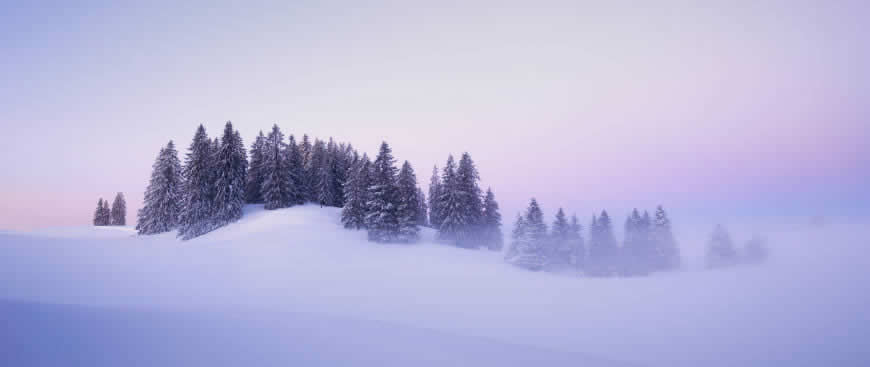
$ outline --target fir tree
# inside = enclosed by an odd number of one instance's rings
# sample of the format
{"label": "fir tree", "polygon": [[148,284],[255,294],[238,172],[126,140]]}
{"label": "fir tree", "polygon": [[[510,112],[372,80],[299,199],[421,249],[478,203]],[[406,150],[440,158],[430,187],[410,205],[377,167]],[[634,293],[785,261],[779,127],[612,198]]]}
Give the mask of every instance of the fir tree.
{"label": "fir tree", "polygon": [[526,236],[526,226],[524,217],[518,213],[511,234],[511,241],[505,256],[505,261],[509,263],[513,263],[513,261],[518,254],[518,249],[524,247],[527,239]]}
{"label": "fir tree", "polygon": [[262,190],[265,204],[263,208],[270,210],[288,207],[291,205],[291,200],[294,196],[293,186],[291,188],[291,174],[284,151],[286,149],[284,141],[284,136],[279,127],[275,124],[266,139],[266,153],[264,161],[264,178]]}
{"label": "fir tree", "polygon": [[365,155],[358,161],[350,180],[346,183],[345,197],[341,220],[345,228],[354,229],[360,229],[365,228],[366,215],[368,211],[368,207],[369,195],[371,163],[368,157]]}
{"label": "fir tree", "polygon": [[433,206],[437,207],[440,224],[438,228],[438,239],[447,242],[457,242],[463,234],[467,220],[464,216],[465,212],[463,202],[464,198],[461,192],[457,188],[458,184],[456,174],[455,162],[452,155],[449,155],[445,166],[442,173],[440,195],[438,202]]}
{"label": "fir tree", "polygon": [[489,250],[496,251],[501,251],[503,247],[503,235],[501,231],[501,215],[499,211],[499,206],[490,187],[486,192],[483,207],[483,217],[482,221],[483,239],[484,244]]}
{"label": "fir tree", "polygon": [[263,196],[261,191],[262,185],[264,179],[263,170],[265,150],[265,142],[266,138],[261,130],[250,148],[250,164],[247,173],[245,191],[245,195],[247,203],[263,203]]}
{"label": "fir tree", "polygon": [[658,206],[655,213],[655,218],[650,229],[650,238],[653,254],[653,258],[652,262],[654,270],[669,270],[679,268],[681,263],[680,254],[676,241],[672,233],[671,223],[666,213],[661,206]]}
{"label": "fir tree", "polygon": [[213,229],[211,221],[213,210],[214,187],[213,182],[214,175],[213,152],[213,143],[208,137],[204,127],[200,125],[189,148],[182,173],[184,180],[183,204],[179,224],[179,237],[185,240],[199,236]]}
{"label": "fir tree", "polygon": [[147,235],[167,232],[175,229],[178,225],[183,194],[181,167],[174,144],[171,140],[160,152],[153,166],[151,177],[148,187],[146,188],[143,207],[138,211],[138,219],[136,229],[140,235]]}
{"label": "fir tree", "polygon": [[535,271],[542,269],[546,262],[547,255],[546,251],[547,231],[546,225],[543,221],[543,214],[536,200],[533,197],[522,221],[523,228],[520,232],[521,240],[516,243],[515,248],[516,254],[509,260],[513,265]]}
{"label": "fir tree", "polygon": [[125,199],[123,193],[118,192],[113,202],[110,213],[111,221],[111,225],[122,226],[126,226],[126,204]]}
{"label": "fir tree", "polygon": [[574,252],[573,255],[573,263],[578,270],[583,269],[585,265],[586,252],[584,240],[582,233],[582,227],[579,223],[577,216],[572,214],[571,222],[569,226],[569,234],[570,240],[573,245]]}
{"label": "fir tree", "polygon": [[630,215],[626,219],[623,245],[620,254],[622,268],[621,273],[626,276],[648,275],[650,259],[648,247],[648,223],[645,224],[637,209],[634,209]]}
{"label": "fir tree", "polygon": [[332,196],[334,191],[331,186],[333,181],[331,165],[333,165],[332,158],[328,152],[326,144],[320,140],[315,140],[314,148],[312,156],[313,171],[315,175],[314,186],[316,201],[321,207],[326,206],[331,206],[334,200]]}
{"label": "fir tree", "polygon": [[428,215],[428,209],[427,200],[421,188],[417,188],[417,194],[418,198],[417,221],[420,226],[429,226]]}
{"label": "fir tree", "polygon": [[767,260],[769,253],[765,239],[756,233],[744,246],[742,253],[743,261],[750,264],[757,264],[762,263]]}
{"label": "fir tree", "polygon": [[419,229],[418,225],[419,213],[419,201],[417,183],[417,179],[412,167],[408,161],[404,161],[397,178],[398,200],[397,212],[398,222],[398,241],[405,243],[412,243],[419,240]]}
{"label": "fir tree", "polygon": [[290,199],[291,203],[290,205],[301,205],[305,203],[305,196],[303,191],[304,183],[304,173],[302,155],[293,135],[291,133],[286,149],[287,161],[290,178],[291,195]]}
{"label": "fir tree", "polygon": [[457,239],[457,246],[469,248],[476,248],[480,246],[480,241],[482,218],[483,213],[482,192],[479,186],[479,174],[468,152],[462,154],[456,173],[456,182],[453,188],[462,199],[460,202],[460,206],[464,220],[461,226],[460,235]]}
{"label": "fir tree", "polygon": [[369,201],[367,205],[366,225],[369,240],[382,243],[395,242],[399,234],[398,203],[395,162],[391,150],[386,142],[382,142],[379,152],[372,166],[371,180],[369,190]]}
{"label": "fir tree", "polygon": [[433,166],[432,173],[428,190],[429,190],[429,223],[431,227],[436,229],[440,228],[442,221],[441,211],[439,205],[442,193],[442,185],[437,166]]}
{"label": "fir tree", "polygon": [[302,194],[306,202],[317,202],[316,184],[317,174],[316,165],[314,162],[313,151],[313,147],[307,134],[304,135],[299,147],[303,165],[303,173],[301,181],[303,182],[301,189]]}
{"label": "fir tree", "polygon": [[555,217],[551,230],[550,240],[548,244],[547,255],[547,265],[554,269],[566,269],[570,264],[575,251],[573,247],[574,244],[571,237],[571,228],[563,209],[559,208]]}
{"label": "fir tree", "polygon": [[234,222],[242,217],[242,211],[245,201],[245,195],[247,160],[244,155],[244,146],[238,133],[233,130],[232,123],[228,121],[225,126],[220,147],[215,156],[215,184],[214,210],[212,220],[215,228]]}
{"label": "fir tree", "polygon": [[738,260],[738,254],[729,233],[723,226],[717,225],[714,230],[710,240],[707,245],[706,260],[706,264],[708,268],[714,268],[735,265]]}
{"label": "fir tree", "polygon": [[586,269],[588,275],[595,276],[611,276],[615,274],[617,269],[618,252],[610,218],[606,211],[602,211],[601,215],[597,219],[593,216],[593,222],[590,229],[590,242],[588,258]]}
{"label": "fir tree", "polygon": [[104,221],[104,206],[103,199],[99,197],[97,208],[95,211],[94,216],[93,222],[94,226],[103,226],[107,224]]}

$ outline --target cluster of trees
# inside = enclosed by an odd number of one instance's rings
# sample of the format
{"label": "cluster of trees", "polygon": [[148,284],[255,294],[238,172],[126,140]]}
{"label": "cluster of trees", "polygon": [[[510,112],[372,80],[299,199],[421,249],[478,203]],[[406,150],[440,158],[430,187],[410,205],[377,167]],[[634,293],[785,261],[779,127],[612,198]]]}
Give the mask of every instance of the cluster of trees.
{"label": "cluster of trees", "polygon": [[99,199],[93,218],[93,224],[96,226],[107,226],[111,225],[122,226],[126,225],[126,204],[123,193],[118,192],[110,208],[107,200]]}
{"label": "cluster of trees", "polygon": [[706,264],[707,268],[716,268],[732,266],[743,263],[752,264],[764,262],[768,258],[769,252],[767,248],[765,239],[759,235],[755,235],[745,243],[742,249],[738,249],[735,245],[729,232],[721,224],[715,227],[707,246],[706,253]]}
{"label": "cluster of trees", "polygon": [[549,232],[543,218],[543,213],[537,201],[533,197],[524,215],[518,215],[511,236],[511,242],[505,257],[506,262],[531,270],[558,270],[574,269],[590,276],[643,276],[655,271],[664,271],[678,268],[681,262],[679,250],[671,230],[671,223],[662,207],[657,208],[654,220],[645,211],[642,215],[636,208],[627,218],[625,224],[625,235],[622,246],[618,246],[610,217],[606,211],[597,216],[593,215],[589,230],[588,245],[582,234],[582,227],[574,214],[569,221],[561,207],[557,212]]}
{"label": "cluster of trees", "polygon": [[476,167],[469,153],[465,152],[457,165],[452,155],[448,156],[447,161],[439,177],[437,166],[433,168],[429,189],[429,225],[437,230],[437,239],[464,248],[485,248],[499,252],[503,246],[503,236],[501,230],[501,217],[498,204],[491,189],[483,193],[479,185],[480,178]]}
{"label": "cluster of trees", "polygon": [[419,239],[420,226],[427,225],[427,208],[422,190],[418,187],[416,175],[409,161],[404,161],[400,169],[396,168],[392,150],[386,142],[382,142],[378,154],[373,162],[364,154],[360,157],[355,153],[348,169],[347,179],[344,184],[341,220],[346,229],[365,229],[369,240],[381,243],[413,243]]}
{"label": "cluster of trees", "polygon": [[177,230],[181,239],[191,239],[242,218],[244,203],[262,203],[268,211],[311,202],[326,206],[343,207],[345,200],[344,188],[351,168],[360,160],[359,154],[348,144],[336,143],[330,138],[327,143],[316,138],[312,143],[306,134],[298,145],[292,134],[287,141],[279,127],[275,124],[267,136],[261,131],[250,148],[250,162],[239,132],[228,121],[220,138],[210,139],[202,125],[198,127],[182,167],[172,140],[162,149],[154,163],[150,182],[146,190],[143,208],[139,211],[137,229],[140,234],[154,234]]}

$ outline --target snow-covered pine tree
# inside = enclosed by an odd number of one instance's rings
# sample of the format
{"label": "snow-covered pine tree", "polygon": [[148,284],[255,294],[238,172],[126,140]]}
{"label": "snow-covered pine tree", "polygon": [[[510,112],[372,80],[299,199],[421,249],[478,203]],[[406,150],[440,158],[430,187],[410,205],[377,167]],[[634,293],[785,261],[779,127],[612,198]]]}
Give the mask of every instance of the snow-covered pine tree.
{"label": "snow-covered pine tree", "polygon": [[437,207],[440,224],[437,235],[438,239],[445,242],[456,243],[463,234],[467,220],[464,209],[464,195],[457,189],[458,183],[455,162],[453,156],[449,154],[447,162],[443,170],[441,181],[440,197],[435,206]]}
{"label": "snow-covered pine tree", "polygon": [[318,197],[316,191],[317,170],[313,155],[313,147],[307,134],[304,134],[299,147],[303,165],[303,173],[302,178],[303,186],[301,191],[306,202],[317,202]]}
{"label": "snow-covered pine tree", "polygon": [[522,240],[516,244],[516,254],[510,261],[513,265],[535,271],[541,270],[546,263],[547,256],[546,252],[547,230],[546,225],[543,220],[543,214],[536,200],[532,197],[523,222]]}
{"label": "snow-covered pine tree", "polygon": [[588,275],[593,276],[611,276],[615,274],[617,270],[618,249],[613,232],[610,218],[606,211],[603,211],[598,218],[593,217],[593,222],[591,228],[590,245],[586,269]]}
{"label": "snow-covered pine tree", "polygon": [[143,207],[138,212],[138,219],[136,229],[139,235],[148,235],[171,231],[177,227],[182,208],[183,188],[181,165],[173,142],[171,141],[160,152],[152,168],[151,178],[145,192]]}
{"label": "snow-covered pine tree", "polygon": [[113,202],[110,213],[111,220],[111,225],[120,226],[126,226],[126,202],[123,193],[118,192]]}
{"label": "snow-covered pine tree", "polygon": [[571,263],[572,257],[575,251],[573,247],[574,244],[571,237],[571,228],[563,209],[559,208],[556,214],[551,230],[550,238],[547,244],[547,267],[556,270],[560,270],[567,269]]}
{"label": "snow-covered pine tree", "polygon": [[490,187],[486,192],[483,207],[483,217],[482,221],[483,231],[483,240],[484,244],[489,250],[496,251],[501,251],[503,247],[503,235],[501,229],[501,215],[499,211],[499,206]]}
{"label": "snow-covered pine tree", "polygon": [[342,143],[334,143],[330,137],[330,143],[333,147],[328,150],[331,157],[331,163],[329,167],[331,171],[330,175],[331,181],[329,185],[332,191],[330,195],[332,199],[330,206],[337,207],[343,207],[344,201],[344,184],[347,179],[347,173],[350,163],[350,156],[349,145]]}
{"label": "snow-covered pine tree", "polygon": [[247,163],[244,155],[244,147],[240,137],[234,130],[231,122],[227,121],[223,134],[220,147],[215,156],[215,189],[213,221],[213,226],[217,228],[236,221],[242,217],[242,211],[245,201],[245,187]]}
{"label": "snow-covered pine tree", "polygon": [[442,222],[441,212],[440,210],[439,203],[441,199],[442,189],[442,185],[437,166],[433,166],[432,174],[430,180],[428,196],[429,204],[429,223],[432,228],[439,229]]}
{"label": "snow-covered pine tree", "polygon": [[574,264],[576,269],[581,270],[585,267],[586,251],[584,240],[582,233],[582,224],[581,226],[575,213],[571,218],[570,229],[570,237],[574,251],[572,263]]}
{"label": "snow-covered pine tree", "polygon": [[291,134],[289,137],[286,149],[287,161],[290,179],[290,205],[301,205],[305,203],[305,196],[303,191],[304,183],[303,179],[304,175],[302,155],[297,144],[296,145],[295,137]]}
{"label": "snow-covered pine tree", "polygon": [[103,199],[99,198],[97,207],[94,213],[94,215],[93,222],[94,226],[102,226],[106,225],[104,222],[103,207],[104,209]]}
{"label": "snow-covered pine tree", "polygon": [[276,123],[266,138],[266,153],[264,161],[264,177],[263,186],[261,190],[263,194],[265,203],[264,208],[270,210],[288,207],[292,204],[290,199],[294,197],[291,185],[291,174],[288,163],[286,159],[284,137]]}
{"label": "snow-covered pine tree", "polygon": [[247,203],[263,203],[263,196],[261,191],[263,179],[263,171],[265,144],[265,137],[261,129],[250,149],[250,163],[247,173],[245,191]]}
{"label": "snow-covered pine tree", "polygon": [[104,200],[103,203],[103,207],[101,213],[101,222],[103,226],[107,226],[111,225],[111,211],[108,200]]}
{"label": "snow-covered pine tree", "polygon": [[706,264],[707,268],[714,268],[735,265],[738,261],[738,254],[730,235],[723,226],[717,225],[714,230],[710,240],[707,245],[706,260]]}
{"label": "snow-covered pine tree", "polygon": [[412,243],[418,241],[420,231],[418,222],[419,216],[419,201],[417,183],[417,179],[413,169],[408,161],[404,161],[397,178],[398,200],[397,214],[398,220],[398,241],[404,243]]}
{"label": "snow-covered pine tree", "polygon": [[675,239],[672,232],[671,223],[666,213],[663,209],[661,205],[656,208],[655,217],[650,230],[650,237],[653,254],[653,268],[656,270],[670,270],[679,268],[681,264],[680,253]]}
{"label": "snow-covered pine tree", "polygon": [[370,186],[370,179],[371,163],[367,155],[364,155],[357,163],[353,173],[346,184],[345,197],[341,220],[345,228],[354,229],[360,229],[365,228],[365,224],[367,212],[368,195],[368,190]]}
{"label": "snow-covered pine tree", "polygon": [[321,207],[326,206],[332,206],[334,200],[333,196],[334,192],[332,185],[334,183],[333,176],[334,171],[332,167],[334,163],[333,156],[329,151],[329,147],[322,140],[315,140],[313,155],[313,159],[315,166],[316,182],[315,180],[316,201]]}
{"label": "snow-covered pine tree", "polygon": [[526,226],[524,217],[518,213],[511,234],[511,241],[505,255],[505,261],[512,264],[514,259],[518,254],[518,249],[525,246],[526,236]]}
{"label": "snow-covered pine tree", "polygon": [[645,235],[642,228],[642,219],[636,207],[630,215],[626,218],[623,245],[620,252],[620,273],[625,276],[637,276],[646,274],[645,263]]}
{"label": "snow-covered pine tree", "polygon": [[482,192],[479,186],[479,175],[474,163],[469,153],[465,152],[460,160],[456,173],[456,184],[454,188],[465,199],[461,201],[461,208],[465,221],[460,232],[462,235],[457,238],[457,245],[461,247],[470,248],[477,248],[481,246],[482,222],[483,209]]}
{"label": "snow-covered pine tree", "polygon": [[203,125],[199,125],[189,148],[182,173],[184,185],[183,196],[183,204],[179,222],[179,231],[178,236],[185,240],[193,238],[213,230],[212,223],[214,186],[213,155],[212,151],[213,143],[208,137]]}
{"label": "snow-covered pine tree", "polygon": [[418,187],[417,192],[418,200],[417,219],[418,225],[427,227],[429,226],[428,215],[428,209],[427,200],[424,193],[421,188]]}
{"label": "snow-covered pine tree", "polygon": [[368,210],[366,217],[366,225],[369,240],[376,242],[385,243],[395,242],[399,233],[398,210],[398,202],[395,161],[390,148],[386,142],[382,142],[377,156],[372,166],[371,179],[368,191],[369,195]]}

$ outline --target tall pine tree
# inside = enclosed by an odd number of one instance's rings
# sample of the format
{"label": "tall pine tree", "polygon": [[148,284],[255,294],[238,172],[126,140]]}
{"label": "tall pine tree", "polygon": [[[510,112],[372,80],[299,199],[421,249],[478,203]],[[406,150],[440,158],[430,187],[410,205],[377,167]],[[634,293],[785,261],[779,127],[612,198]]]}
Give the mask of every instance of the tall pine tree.
{"label": "tall pine tree", "polygon": [[203,126],[199,125],[186,157],[183,172],[184,184],[183,205],[179,223],[179,237],[186,240],[193,238],[208,232],[213,229],[211,220],[213,212],[214,186],[213,142],[209,139]]}
{"label": "tall pine tree", "polygon": [[220,147],[215,156],[215,189],[213,223],[215,228],[234,222],[242,217],[242,211],[245,201],[245,192],[247,161],[244,155],[244,146],[239,135],[233,128],[232,123],[228,121],[225,125]]}
{"label": "tall pine tree", "polygon": [[555,270],[566,269],[570,264],[575,251],[573,247],[574,243],[571,236],[571,228],[563,209],[559,208],[556,214],[555,219],[551,228],[551,234],[547,253],[548,257],[547,266]]}
{"label": "tall pine tree", "polygon": [[417,179],[412,167],[408,161],[404,161],[397,178],[398,200],[397,214],[398,220],[398,241],[405,243],[412,243],[419,240],[419,226],[418,222],[419,216],[419,201],[417,183]]}
{"label": "tall pine tree", "polygon": [[469,153],[465,152],[460,160],[456,173],[456,183],[453,187],[462,198],[460,204],[461,206],[462,216],[465,220],[459,233],[461,234],[457,239],[457,246],[469,248],[478,248],[481,244],[481,229],[483,211],[482,192],[479,186],[479,174],[471,158]]}
{"label": "tall pine tree", "polygon": [[650,238],[653,254],[653,268],[656,270],[670,270],[679,268],[681,264],[680,252],[672,232],[671,222],[661,205],[659,205],[656,210],[654,219],[650,229]]}
{"label": "tall pine tree", "polygon": [[294,189],[291,185],[291,174],[284,150],[286,149],[284,141],[284,136],[279,127],[275,124],[266,139],[266,153],[264,163],[264,178],[262,190],[265,204],[264,208],[269,210],[289,207],[294,196]]}
{"label": "tall pine tree", "polygon": [[360,229],[365,228],[366,215],[368,211],[369,191],[371,179],[370,175],[371,167],[371,163],[368,156],[364,155],[357,163],[353,173],[350,179],[346,184],[345,197],[341,220],[345,228],[354,229]]}
{"label": "tall pine tree", "polygon": [[486,192],[483,207],[482,230],[482,236],[483,242],[487,249],[494,251],[501,251],[503,247],[503,235],[501,229],[501,215],[499,211],[499,206],[490,187]]}
{"label": "tall pine tree", "polygon": [[368,190],[369,194],[368,211],[366,217],[366,224],[369,240],[382,243],[396,242],[399,234],[398,201],[395,161],[392,155],[392,151],[387,143],[382,142],[379,152],[372,166],[371,182]]}
{"label": "tall pine tree", "polygon": [[178,226],[183,195],[182,170],[174,144],[171,140],[160,152],[152,168],[151,178],[148,187],[146,188],[143,207],[138,211],[138,217],[136,229],[140,235],[148,235],[171,231]]}
{"label": "tall pine tree", "polygon": [[126,202],[123,193],[118,192],[113,202],[110,213],[111,221],[111,225],[120,226],[126,226]]}
{"label": "tall pine tree", "polygon": [[587,274],[591,276],[612,276],[617,272],[618,250],[613,232],[610,218],[606,211],[602,211],[601,215],[597,219],[593,216],[593,222],[591,228],[589,251],[586,269]]}
{"label": "tall pine tree", "polygon": [[547,240],[547,230],[546,225],[543,220],[543,214],[536,200],[532,198],[526,211],[526,215],[520,223],[522,227],[517,234],[520,240],[513,244],[515,254],[508,261],[514,265],[520,267],[535,271],[541,270],[545,265],[547,258],[546,242]]}
{"label": "tall pine tree", "polygon": [[265,149],[265,142],[266,138],[261,130],[250,148],[250,163],[247,173],[245,191],[245,195],[247,203],[263,203],[263,196],[261,191],[262,185],[264,179],[263,172]]}
{"label": "tall pine tree", "polygon": [[441,211],[439,205],[442,193],[442,185],[437,166],[433,166],[432,173],[428,190],[429,208],[429,223],[432,228],[439,229],[442,222]]}

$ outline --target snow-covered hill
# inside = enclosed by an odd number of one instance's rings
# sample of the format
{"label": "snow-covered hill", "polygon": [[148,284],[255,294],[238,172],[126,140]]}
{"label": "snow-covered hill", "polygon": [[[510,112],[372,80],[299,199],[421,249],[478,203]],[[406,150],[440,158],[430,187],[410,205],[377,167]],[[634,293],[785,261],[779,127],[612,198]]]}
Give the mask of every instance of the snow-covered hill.
{"label": "snow-covered hill", "polygon": [[[433,233],[425,229],[422,243],[415,245],[379,245],[365,241],[365,233],[341,229],[337,209],[308,206],[272,211],[249,205],[243,220],[191,241],[177,241],[173,234],[137,236],[125,228],[79,228],[31,233],[0,233],[0,317],[6,327],[0,329],[0,340],[15,340],[0,347],[0,365],[22,365],[45,358],[49,365],[65,365],[63,356],[96,363],[98,354],[113,366],[139,359],[141,365],[200,365],[225,360],[227,365],[270,365],[277,361],[316,365],[527,365],[536,362],[557,365],[618,365],[616,361],[648,366],[821,365],[857,365],[870,360],[859,335],[870,333],[866,286],[869,261],[866,255],[866,227],[838,227],[772,235],[775,258],[768,264],[710,271],[689,271],[632,279],[592,279],[525,271],[504,264],[499,253],[465,250],[432,243]],[[47,355],[39,352],[63,340],[77,340],[67,348]]]}

